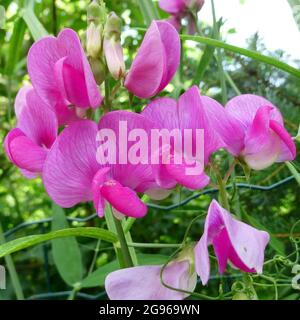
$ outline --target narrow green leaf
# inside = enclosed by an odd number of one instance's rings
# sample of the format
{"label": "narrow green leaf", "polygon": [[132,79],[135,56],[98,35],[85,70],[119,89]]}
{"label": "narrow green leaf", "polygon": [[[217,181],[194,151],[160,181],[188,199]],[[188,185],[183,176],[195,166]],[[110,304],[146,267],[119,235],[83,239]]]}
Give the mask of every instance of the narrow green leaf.
{"label": "narrow green leaf", "polygon": [[117,236],[113,233],[107,230],[99,228],[89,227],[80,227],[76,228],[71,228],[54,231],[45,234],[28,236],[13,240],[4,244],[0,246],[0,258],[8,254],[16,252],[21,250],[41,243],[47,241],[59,238],[74,236],[79,236],[97,239],[101,239],[108,242],[112,243],[116,243],[118,240]]}
{"label": "narrow green leaf", "polygon": [[25,33],[26,27],[24,20],[20,17],[14,24],[13,32],[12,36],[10,40],[8,56],[8,60],[6,66],[5,73],[9,76],[11,76],[14,70],[16,65],[19,61],[21,51]]}
{"label": "narrow green leaf", "polygon": [[300,174],[295,167],[291,162],[285,162],[286,165],[295,178],[299,185],[300,185]]}
{"label": "narrow green leaf", "polygon": [[[93,272],[82,281],[80,285],[81,288],[89,288],[103,286],[105,281],[106,276],[110,273],[119,269],[119,264],[117,260],[115,260],[105,265],[100,267],[96,270]],[[137,257],[138,261],[140,262],[139,265],[162,265],[168,260],[168,256],[159,255],[151,254],[138,254]]]}
{"label": "narrow green leaf", "polygon": [[89,275],[81,282],[80,287],[83,288],[89,288],[103,286],[105,281],[106,276],[110,273],[119,269],[119,262],[116,260],[113,261],[103,266],[101,266],[96,270]]}
{"label": "narrow green leaf", "polygon": [[25,7],[23,11],[23,18],[27,25],[34,40],[36,41],[48,35],[48,33],[44,27],[36,16],[34,12],[34,0],[27,0],[25,4]]}
{"label": "narrow green leaf", "polygon": [[253,217],[249,215],[244,211],[243,214],[248,222],[249,223],[254,227],[267,232],[270,234],[270,242],[269,243],[272,248],[278,253],[282,255],[286,254],[284,253],[285,249],[284,244],[277,239],[271,235],[271,232],[256,219]]}
{"label": "narrow green leaf", "polygon": [[5,20],[5,9],[1,4],[0,6],[0,29],[4,28]]}
{"label": "narrow green leaf", "polygon": [[[54,262],[61,277],[66,283],[72,286],[77,283],[81,281],[83,274],[82,258],[80,249],[77,241],[75,237],[63,238],[52,240],[52,251]],[[54,231],[64,229],[69,227],[65,214],[64,210],[57,205],[53,204],[53,211],[52,230]]]}
{"label": "narrow green leaf", "polygon": [[204,75],[206,70],[210,63],[214,55],[214,50],[216,49],[212,46],[206,46],[206,47],[198,65],[196,72],[196,74],[194,80],[194,84],[198,86]]}
{"label": "narrow green leaf", "polygon": [[243,55],[258,61],[266,63],[297,77],[300,78],[300,70],[297,69],[283,62],[271,57],[266,56],[258,52],[252,50],[246,49],[225,43],[221,41],[205,37],[200,36],[180,35],[182,40],[189,40],[204,44],[209,45],[236,53]]}
{"label": "narrow green leaf", "polygon": [[148,26],[151,24],[152,20],[159,20],[159,14],[157,9],[153,1],[151,0],[137,0],[137,2],[139,6],[145,20],[145,24]]}

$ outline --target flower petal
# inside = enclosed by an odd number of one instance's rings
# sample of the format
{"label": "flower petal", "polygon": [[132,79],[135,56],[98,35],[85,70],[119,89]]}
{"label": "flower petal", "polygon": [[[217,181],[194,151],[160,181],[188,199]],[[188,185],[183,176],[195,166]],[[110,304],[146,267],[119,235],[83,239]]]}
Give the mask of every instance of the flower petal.
{"label": "flower petal", "polygon": [[18,118],[17,126],[24,132],[27,137],[39,146],[49,148],[51,147],[55,140],[57,135],[58,127],[57,119],[55,114],[49,107],[36,93],[32,88],[31,90],[27,91],[26,98],[26,104],[23,106]]}
{"label": "flower petal", "polygon": [[274,120],[270,120],[270,127],[276,134],[281,141],[281,149],[280,154],[276,162],[293,161],[296,157],[296,146],[293,140],[289,134],[286,130],[281,124]]}
{"label": "flower petal", "polygon": [[163,89],[167,85],[174,75],[178,67],[180,60],[180,42],[178,34],[175,28],[167,22],[159,22],[153,21],[147,32],[129,71],[125,80],[125,87],[137,96],[141,98],[149,98],[155,95]]}
{"label": "flower petal", "polygon": [[23,87],[18,91],[18,92],[15,99],[15,103],[14,106],[15,112],[17,119],[18,119],[21,112],[23,108],[27,103],[26,99],[27,93],[31,91],[32,89],[32,87],[28,85]]}
{"label": "flower petal", "polygon": [[7,137],[9,142],[6,144],[8,147],[8,152],[9,156],[13,163],[21,169],[24,169],[33,173],[42,173],[44,163],[47,155],[47,151],[43,148],[39,146],[27,137],[28,136],[22,135],[16,136],[14,132],[10,132],[10,134],[16,137],[13,138]]}
{"label": "flower petal", "polygon": [[68,127],[63,130],[52,147],[49,153],[44,167],[43,178],[46,190],[52,199],[59,205],[63,207],[71,207],[80,202],[93,200],[92,183],[95,175],[101,167],[96,160],[96,142],[97,126],[94,122],[87,120],[82,120],[73,123]]}
{"label": "flower petal", "polygon": [[91,107],[95,108],[101,104],[102,98],[99,92],[90,67],[77,35],[72,29],[65,29],[59,33],[58,38],[50,37],[45,37],[34,44],[31,48],[28,55],[28,69],[33,85],[41,97],[51,103],[52,106],[62,99],[63,95],[57,83],[57,78],[55,75],[55,66],[58,61],[65,57],[62,70],[65,89],[69,102],[80,107]]}
{"label": "flower petal", "polygon": [[[160,276],[161,266],[139,266],[137,267],[123,269],[110,273],[105,280],[105,288],[108,295],[111,300],[183,300],[187,295],[187,294],[173,290],[167,288],[161,284]],[[181,262],[174,262],[168,265],[165,269],[163,275],[164,282],[175,289],[179,289],[193,291],[196,286],[196,279],[194,275],[189,276],[189,264],[186,260]]]}
{"label": "flower petal", "polygon": [[146,215],[147,211],[147,207],[139,198],[133,190],[127,187],[122,186],[120,183],[115,180],[109,180],[104,183],[100,189],[101,196],[106,200],[119,212],[127,216],[136,218],[140,218]]}
{"label": "flower petal", "polygon": [[210,123],[211,123],[211,128],[218,133],[220,140],[224,141],[225,145],[229,152],[236,156],[241,152],[244,146],[244,129],[240,122],[228,114],[227,110],[220,104],[215,100],[209,97],[205,96],[201,96],[201,100],[206,113]]}
{"label": "flower petal", "polygon": [[159,5],[161,9],[171,14],[177,14],[185,10],[186,7],[185,0],[159,0]]}
{"label": "flower petal", "polygon": [[245,94],[236,97],[230,100],[225,107],[227,112],[236,119],[240,121],[241,125],[243,125],[246,130],[252,123],[259,108],[263,106],[269,106],[273,108],[273,110],[270,115],[271,119],[278,121],[281,124],[283,124],[283,120],[280,111],[269,101],[262,97],[255,95],[249,94]]}

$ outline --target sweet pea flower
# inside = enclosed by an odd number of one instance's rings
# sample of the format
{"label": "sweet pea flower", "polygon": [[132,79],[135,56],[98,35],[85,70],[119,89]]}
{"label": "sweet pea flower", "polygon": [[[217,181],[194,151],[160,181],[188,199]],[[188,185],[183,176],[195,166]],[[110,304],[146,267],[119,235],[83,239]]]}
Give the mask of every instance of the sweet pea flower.
{"label": "sweet pea flower", "polygon": [[86,109],[90,107],[96,108],[101,104],[102,100],[90,66],[86,57],[78,36],[72,29],[65,29],[61,31],[57,37],[49,36],[45,37],[33,44],[29,51],[27,62],[28,66],[28,70],[33,86],[38,94],[46,103],[50,104],[51,108],[56,112],[60,123],[64,124],[69,122],[76,118],[76,114],[74,108],[81,108]]}
{"label": "sweet pea flower", "polygon": [[11,130],[7,135],[5,139],[4,145],[6,153],[11,162],[21,169],[21,173],[28,178],[33,178],[42,173],[45,160],[48,152],[55,140],[57,135],[58,127],[57,119],[55,114],[45,102],[41,100],[32,87],[26,86],[21,89],[18,94],[15,101],[15,111],[17,118],[17,127]]}
{"label": "sweet pea flower", "polygon": [[[210,155],[217,150],[221,148],[223,143],[220,138],[216,133],[210,122],[208,108],[211,105],[207,102],[209,98],[201,96],[197,87],[193,86],[182,95],[178,101],[168,98],[158,98],[148,104],[141,114],[154,123],[154,127],[161,129],[167,129],[171,132],[174,129],[179,129],[184,139],[185,131],[192,131],[192,138],[191,140],[193,152],[192,159],[190,154],[184,154],[182,164],[176,163],[174,160],[176,156],[176,149],[175,144],[171,145],[171,155],[173,158],[169,162],[164,164],[161,160],[158,165],[152,165],[153,173],[157,183],[163,188],[173,188],[177,183],[182,185],[189,189],[193,190],[203,188],[211,181],[202,169],[200,173],[192,174],[188,174],[187,169],[193,164],[194,159],[194,166],[198,165],[203,167],[208,163]],[[203,129],[203,142],[197,140],[196,133],[197,129]],[[160,153],[164,154],[163,146],[161,146]],[[182,146],[187,143],[183,139]],[[156,152],[156,149],[151,152]]]}
{"label": "sweet pea flower", "polygon": [[[104,214],[104,208],[106,202],[110,203],[115,211],[124,215],[137,218],[142,217],[147,213],[147,207],[137,196],[136,192],[143,192],[155,190],[157,186],[152,177],[152,171],[150,165],[136,164],[121,164],[118,159],[115,164],[110,164],[99,163],[96,156],[99,145],[96,140],[98,129],[102,129],[113,131],[116,135],[117,142],[120,134],[118,130],[119,121],[126,121],[128,125],[128,131],[134,128],[140,128],[144,130],[148,130],[149,123],[141,116],[132,112],[120,111],[116,111],[107,114],[100,119],[99,128],[95,122],[88,120],[81,120],[73,123],[68,127],[63,130],[52,147],[45,163],[43,174],[43,180],[47,191],[51,198],[59,205],[63,207],[71,207],[81,202],[88,201],[93,201],[96,211],[101,218]],[[109,149],[116,147],[113,145],[108,145]],[[123,151],[127,155],[127,149]]]}
{"label": "sweet pea flower", "polygon": [[200,11],[204,4],[204,0],[160,0],[159,5],[161,9],[171,14],[171,18],[166,21],[170,22],[179,32],[181,28],[181,19],[186,18],[188,22],[188,30],[189,34],[194,34],[196,31],[196,23],[192,13],[197,14],[198,11]]}
{"label": "sweet pea flower", "polygon": [[294,142],[289,134],[284,127],[283,119],[279,109],[263,97],[249,94],[245,94],[234,98],[227,103],[225,109],[217,103],[211,103],[211,117],[215,128],[219,133],[227,146],[228,151],[235,156],[243,158],[250,168],[257,170],[262,170],[277,162],[292,161],[296,156],[296,147]]}
{"label": "sweet pea flower", "polygon": [[[140,266],[118,270],[111,273],[106,277],[105,284],[105,289],[110,300],[182,300],[188,296],[188,294],[167,288],[161,283],[160,274],[162,266],[160,265],[155,265],[151,266]],[[186,260],[182,261],[173,261],[163,270],[163,281],[169,286],[173,288],[193,292],[195,289],[197,282],[196,272],[191,272],[189,261]]]}
{"label": "sweet pea flower", "polygon": [[206,219],[204,228],[204,232],[200,240],[194,249],[195,255],[195,260],[196,272],[200,277],[203,285],[207,284],[210,274],[210,261],[209,257],[208,246],[212,245],[218,261],[219,272],[223,274],[226,268],[228,261],[236,268],[248,273],[262,273],[264,258],[264,250],[269,241],[269,235],[267,232],[258,230],[246,224],[235,219],[230,213],[220,206],[216,200],[213,200],[210,205]]}
{"label": "sweet pea flower", "polygon": [[180,41],[179,36],[175,28],[167,22],[161,21],[153,21],[147,32],[129,71],[125,79],[125,87],[136,96],[140,98],[149,98],[156,95],[162,91],[172,79],[175,74],[180,62]]}

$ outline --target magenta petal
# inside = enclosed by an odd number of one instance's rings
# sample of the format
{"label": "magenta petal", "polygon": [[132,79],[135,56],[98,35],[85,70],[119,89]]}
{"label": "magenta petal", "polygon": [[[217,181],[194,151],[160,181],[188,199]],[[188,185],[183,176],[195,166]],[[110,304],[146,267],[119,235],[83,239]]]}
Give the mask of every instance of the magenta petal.
{"label": "magenta petal", "polygon": [[185,10],[186,6],[185,0],[159,0],[159,5],[161,9],[171,14],[177,14]]}
{"label": "magenta petal", "polygon": [[[219,149],[223,145],[223,141],[220,140],[220,138],[209,119],[208,115],[198,88],[195,86],[193,86],[182,95],[179,99],[179,109],[180,129],[203,129],[204,133],[204,147],[205,163],[207,163],[211,153]],[[195,150],[196,141],[193,141],[193,149]]]}
{"label": "magenta petal", "polygon": [[26,136],[39,146],[49,148],[51,147],[55,140],[57,135],[58,127],[57,119],[55,114],[46,103],[42,100],[40,98],[33,89],[32,89],[27,92],[25,105],[23,107],[19,115],[18,120],[17,126],[24,132]]}
{"label": "magenta petal", "polygon": [[229,152],[236,156],[241,152],[244,146],[244,129],[240,122],[233,117],[229,115],[225,108],[215,100],[209,97],[205,96],[201,96],[201,100],[206,113],[210,123],[211,128],[219,135],[220,140],[224,141],[225,145]]}
{"label": "magenta petal", "polygon": [[273,109],[270,115],[271,119],[278,121],[281,124],[283,124],[283,120],[281,114],[277,108],[270,102],[264,98],[259,96],[248,94],[244,94],[246,95],[241,95],[234,98],[230,100],[227,104],[225,108],[229,115],[240,121],[241,125],[243,125],[246,130],[252,123],[259,108],[265,106],[269,106],[273,108]]}
{"label": "magenta petal", "polygon": [[208,245],[213,244],[218,260],[220,272],[224,271],[228,260],[236,267],[247,272],[262,272],[264,257],[264,251],[266,246],[269,241],[269,237],[268,233],[256,229],[248,225],[233,218],[230,213],[221,207],[216,200],[213,200],[209,208],[207,217],[205,223],[204,231],[203,235],[195,248],[195,256],[196,270],[201,279],[202,283],[206,284],[209,278],[210,270],[210,266],[208,250]]}
{"label": "magenta petal", "polygon": [[[146,133],[147,137],[150,135],[150,131],[152,127],[152,123],[142,115],[126,111],[114,111],[105,115],[100,119],[99,126],[99,130],[110,130],[115,134],[116,140],[116,164],[109,165],[111,169],[111,173],[112,177],[123,185],[132,189],[138,192],[142,192],[146,191],[144,188],[145,183],[153,185],[154,180],[153,178],[151,166],[149,163],[151,148],[150,150],[149,141],[145,142],[148,147],[145,151],[145,157],[147,158],[145,164],[137,163],[139,164],[132,164],[129,160],[129,150],[135,145],[136,141],[128,141],[127,146],[123,139],[127,140],[129,132],[141,129]],[[120,159],[121,156],[125,159]]]}
{"label": "magenta petal", "polygon": [[[55,67],[57,62],[65,57],[62,69],[64,84],[68,99],[71,104],[79,104],[80,107],[91,107],[95,108],[101,104],[102,98],[99,92],[90,67],[77,35],[72,29],[65,29],[59,33],[58,38],[50,37],[45,37],[34,44],[31,48],[28,55],[28,70],[34,87],[42,98],[54,105],[63,98],[65,92],[61,92],[61,86],[58,85]],[[70,76],[74,76],[73,80]]]}
{"label": "magenta petal", "polygon": [[49,153],[44,167],[43,178],[44,184],[47,191],[51,198],[59,205],[63,207],[71,207],[80,202],[93,200],[92,184],[94,177],[100,167],[96,160],[96,144],[97,126],[94,122],[87,120],[81,120],[73,123],[68,127],[63,130],[52,147]]}
{"label": "magenta petal", "polygon": [[151,120],[156,128],[160,128],[172,130],[173,129],[180,128],[179,125],[178,108],[177,101],[173,99],[164,97],[165,98],[157,98],[150,102],[144,109],[141,114],[148,119]]}
{"label": "magenta petal", "polygon": [[281,124],[274,120],[270,120],[270,128],[274,131],[281,141],[281,148],[280,154],[277,160],[277,162],[291,161],[295,159],[296,157],[296,146],[294,142],[289,134],[286,130]]}
{"label": "magenta petal", "polygon": [[269,166],[275,162],[279,155],[280,151],[280,141],[274,133],[270,129],[270,114],[272,111],[272,107],[268,106],[263,106],[258,109],[254,119],[251,125],[246,133],[245,140],[245,147],[242,154],[243,154],[245,160],[250,167],[256,170],[261,170]]}
{"label": "magenta petal", "polygon": [[22,87],[18,92],[16,97],[15,99],[15,103],[14,105],[15,113],[18,120],[20,114],[23,109],[23,108],[27,103],[26,99],[27,93],[31,91],[32,89],[32,87],[27,85],[27,86]]}
{"label": "magenta petal", "polygon": [[195,175],[188,174],[187,172],[188,166],[184,164],[167,164],[169,165],[165,165],[165,169],[172,178],[179,184],[189,189],[194,190],[200,189],[203,188],[209,184],[210,180],[210,178],[203,172],[199,174]]}
{"label": "magenta petal", "polygon": [[123,186],[118,182],[114,180],[107,180],[103,185],[100,190],[101,196],[111,204],[116,210],[125,215],[130,217],[139,218],[145,216],[147,212],[147,206],[143,203],[132,189]]}
{"label": "magenta petal", "polygon": [[[137,267],[122,269],[111,273],[106,277],[105,284],[105,288],[108,295],[111,300],[183,300],[188,294],[169,289],[162,285],[160,279],[160,274],[161,266],[139,266]],[[196,284],[196,279],[194,275],[190,275],[189,264],[186,260],[179,262],[174,262],[168,265],[165,269],[163,275],[164,282],[174,288],[189,291],[194,291]]]}
{"label": "magenta petal", "polygon": [[172,79],[178,67],[180,60],[180,40],[177,31],[172,25],[167,22],[159,22],[153,21],[147,32],[129,71],[125,81],[125,87],[137,96],[141,98],[149,98],[160,92]]}
{"label": "magenta petal", "polygon": [[14,164],[20,168],[35,173],[42,173],[44,163],[47,155],[47,151],[41,147],[36,144],[26,136],[18,136],[11,140],[9,144],[9,153]]}

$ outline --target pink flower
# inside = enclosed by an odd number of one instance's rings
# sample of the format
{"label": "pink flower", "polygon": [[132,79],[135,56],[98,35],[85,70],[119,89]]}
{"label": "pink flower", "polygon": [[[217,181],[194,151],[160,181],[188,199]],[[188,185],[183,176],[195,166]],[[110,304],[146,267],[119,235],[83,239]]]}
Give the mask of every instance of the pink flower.
{"label": "pink flower", "polygon": [[[152,171],[150,165],[145,165],[121,164],[118,159],[115,164],[100,164],[97,162],[96,155],[98,145],[96,138],[98,132],[98,128],[97,124],[89,120],[82,120],[73,123],[62,132],[51,149],[48,156],[44,167],[43,178],[46,189],[51,198],[59,205],[63,207],[71,207],[81,202],[93,200],[98,215],[102,217],[104,213],[104,207],[106,202],[110,203],[114,209],[124,215],[138,218],[144,216],[147,212],[147,207],[139,198],[135,192],[146,192],[144,191],[155,189],[157,186],[152,177]],[[118,130],[119,121],[126,121],[128,125],[128,131],[134,128],[140,128],[148,131],[149,123],[142,116],[130,112],[122,111],[115,111],[107,114],[101,118],[99,125],[99,129],[103,129],[112,130],[116,135],[116,142],[120,134]],[[127,154],[127,148],[123,152]]]}
{"label": "pink flower", "polygon": [[188,30],[189,34],[194,34],[196,31],[196,23],[192,13],[198,14],[196,12],[200,11],[204,4],[204,0],[160,0],[159,5],[161,9],[171,14],[171,18],[166,21],[170,22],[179,32],[181,28],[181,19],[187,18],[188,24]]}
{"label": "pink flower", "polygon": [[173,26],[166,22],[160,21],[153,21],[147,32],[129,71],[125,80],[125,87],[131,92],[140,98],[149,98],[157,94],[163,90],[172,79],[175,74],[180,62],[180,41],[178,33]]}
{"label": "pink flower", "polygon": [[31,179],[42,172],[44,163],[48,152],[55,140],[57,135],[58,127],[57,119],[55,114],[39,97],[31,87],[23,87],[19,92],[16,98],[15,105],[15,110],[17,118],[17,127],[11,130],[7,135],[4,142],[5,150],[11,162],[21,169],[22,173],[27,177]]}
{"label": "pink flower", "polygon": [[223,274],[229,261],[234,267],[246,272],[253,272],[262,273],[264,258],[264,251],[266,246],[269,241],[269,234],[264,231],[260,231],[248,225],[233,218],[231,214],[221,207],[216,200],[213,200],[208,210],[208,214],[205,223],[204,232],[200,240],[194,249],[195,253],[195,261],[197,274],[199,275],[204,286],[208,282],[210,273],[210,264],[208,246],[212,244],[217,258],[220,273]]}
{"label": "pink flower", "polygon": [[[188,296],[188,294],[167,288],[161,283],[160,274],[162,266],[156,265],[151,266],[140,266],[131,268],[123,269],[110,273],[105,280],[105,288],[109,298],[112,300],[182,300]],[[169,264],[164,270],[163,275],[163,279],[165,283],[173,288],[193,292],[197,284],[196,273],[191,273],[190,264],[187,260],[184,261],[175,261]]]}
{"label": "pink flower", "polygon": [[60,123],[66,123],[76,117],[74,110],[70,110],[68,106],[84,108],[96,108],[102,103],[102,98],[100,94],[91,69],[84,52],[77,34],[71,29],[65,29],[59,33],[57,38],[50,36],[44,38],[34,43],[29,52],[28,57],[28,70],[33,85],[37,93],[43,100],[49,104],[53,110],[57,113]]}
{"label": "pink flower", "polygon": [[277,162],[292,161],[296,156],[296,146],[289,134],[284,127],[283,119],[279,109],[266,99],[255,95],[246,94],[236,97],[229,101],[225,108],[218,104],[214,103],[211,109],[213,111],[211,117],[214,123],[215,129],[219,132],[227,146],[228,151],[235,156],[243,157],[248,166],[255,170],[261,170]]}
{"label": "pink flower", "polygon": [[[214,129],[210,122],[207,98],[201,96],[197,87],[193,86],[180,97],[178,101],[168,98],[159,98],[153,101],[142,111],[142,115],[150,120],[154,123],[154,127],[161,129],[167,129],[171,132],[174,129],[179,129],[184,139],[185,131],[192,131],[191,147],[193,151],[193,155],[189,154],[185,154],[183,160],[194,160],[194,165],[202,165],[202,167],[208,163],[209,158],[212,153],[222,147],[222,142],[216,134]],[[183,161],[181,165],[174,162],[176,161],[170,161],[170,164],[163,164],[161,160],[158,165],[153,165],[153,172],[157,183],[164,188],[172,188],[178,183],[190,189],[197,189],[205,187],[210,181],[209,177],[202,170],[200,173],[188,175],[186,169],[189,168],[187,161]],[[204,137],[204,142],[198,141],[196,135],[197,129],[202,129]],[[176,148],[173,142],[171,146],[171,153],[175,158],[176,154]],[[157,152],[164,153],[163,147],[159,150],[152,150],[152,153]],[[202,158],[197,150],[203,153]],[[182,144],[182,146],[186,145],[183,139]]]}

